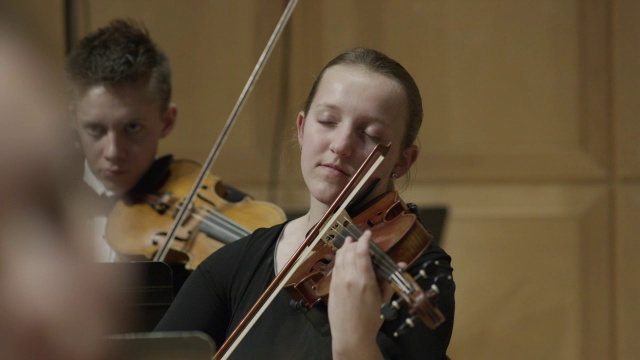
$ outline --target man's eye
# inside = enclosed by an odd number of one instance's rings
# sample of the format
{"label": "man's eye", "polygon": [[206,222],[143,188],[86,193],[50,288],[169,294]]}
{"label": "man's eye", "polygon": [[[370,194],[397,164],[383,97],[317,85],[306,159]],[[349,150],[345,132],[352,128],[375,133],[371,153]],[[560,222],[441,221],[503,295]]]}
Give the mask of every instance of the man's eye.
{"label": "man's eye", "polygon": [[139,124],[128,124],[126,128],[128,133],[134,133],[139,132],[142,128],[143,127]]}
{"label": "man's eye", "polygon": [[96,125],[89,125],[85,127],[85,128],[87,132],[88,133],[92,136],[99,136],[104,134],[105,133],[105,129],[103,127]]}

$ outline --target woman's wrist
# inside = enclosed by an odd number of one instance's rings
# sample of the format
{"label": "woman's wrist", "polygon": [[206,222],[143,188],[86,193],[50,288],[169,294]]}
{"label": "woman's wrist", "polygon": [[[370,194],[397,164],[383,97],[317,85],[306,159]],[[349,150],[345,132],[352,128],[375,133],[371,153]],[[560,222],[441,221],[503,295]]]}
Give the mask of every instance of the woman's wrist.
{"label": "woman's wrist", "polygon": [[356,340],[352,338],[348,339],[339,339],[333,338],[332,344],[333,360],[368,359],[383,359],[382,355],[375,339],[367,340]]}

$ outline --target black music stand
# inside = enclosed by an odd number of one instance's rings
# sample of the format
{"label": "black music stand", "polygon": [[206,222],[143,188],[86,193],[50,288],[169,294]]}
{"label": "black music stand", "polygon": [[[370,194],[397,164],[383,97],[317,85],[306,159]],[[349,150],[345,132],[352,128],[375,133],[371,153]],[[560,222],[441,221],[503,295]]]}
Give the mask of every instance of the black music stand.
{"label": "black music stand", "polygon": [[187,332],[169,332],[135,333],[115,335],[104,338],[108,342],[108,346],[110,353],[109,360],[211,360],[216,352],[217,348],[214,342],[207,334],[197,331],[189,331]]}
{"label": "black music stand", "polygon": [[442,239],[443,239],[448,212],[447,207],[443,206],[429,206],[425,207],[419,207],[419,218],[423,225],[432,233],[434,237],[433,244],[437,245],[442,247]]}
{"label": "black music stand", "polygon": [[124,285],[120,290],[125,293],[125,302],[120,305],[132,320],[115,331],[119,333],[132,332],[145,332],[153,330],[173,301],[173,279],[172,272],[169,266],[163,262],[141,261],[139,262],[126,262],[100,263],[104,271],[108,272],[123,280]]}

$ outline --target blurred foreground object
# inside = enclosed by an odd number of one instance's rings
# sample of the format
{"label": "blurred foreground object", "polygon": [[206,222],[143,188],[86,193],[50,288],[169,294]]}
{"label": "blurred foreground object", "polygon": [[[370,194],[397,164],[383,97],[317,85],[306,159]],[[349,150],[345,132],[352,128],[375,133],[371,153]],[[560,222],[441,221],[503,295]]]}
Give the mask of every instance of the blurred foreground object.
{"label": "blurred foreground object", "polygon": [[105,342],[101,340],[118,320],[117,311],[111,304],[119,303],[112,291],[115,280],[99,273],[89,254],[90,241],[86,240],[81,221],[85,203],[76,192],[71,162],[71,155],[63,109],[63,101],[55,96],[62,93],[62,83],[47,66],[46,60],[29,41],[13,30],[0,20],[0,162],[0,197],[2,201],[0,209],[0,289],[0,359],[105,359]]}

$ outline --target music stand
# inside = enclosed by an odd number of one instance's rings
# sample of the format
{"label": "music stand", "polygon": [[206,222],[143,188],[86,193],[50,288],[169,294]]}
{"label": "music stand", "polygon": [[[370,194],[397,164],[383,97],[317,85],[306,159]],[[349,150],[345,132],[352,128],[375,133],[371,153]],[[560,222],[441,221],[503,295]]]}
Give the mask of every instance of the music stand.
{"label": "music stand", "polygon": [[420,220],[427,229],[433,234],[434,238],[433,242],[434,244],[442,247],[442,243],[448,211],[446,206],[428,206],[426,207],[419,207],[419,216]]}
{"label": "music stand", "polygon": [[133,279],[137,281],[123,281],[124,285],[120,290],[126,294],[126,302],[120,305],[131,314],[134,321],[124,325],[124,328],[115,330],[119,332],[144,332],[153,330],[173,301],[173,280],[172,272],[169,266],[162,262],[140,261],[138,262],[126,262],[100,263],[104,271],[111,273],[121,279]]}
{"label": "music stand", "polygon": [[114,335],[105,338],[108,342],[108,346],[110,353],[108,359],[119,360],[211,360],[217,349],[216,345],[208,335],[202,332],[196,331],[190,331],[186,332],[168,332],[134,333]]}

